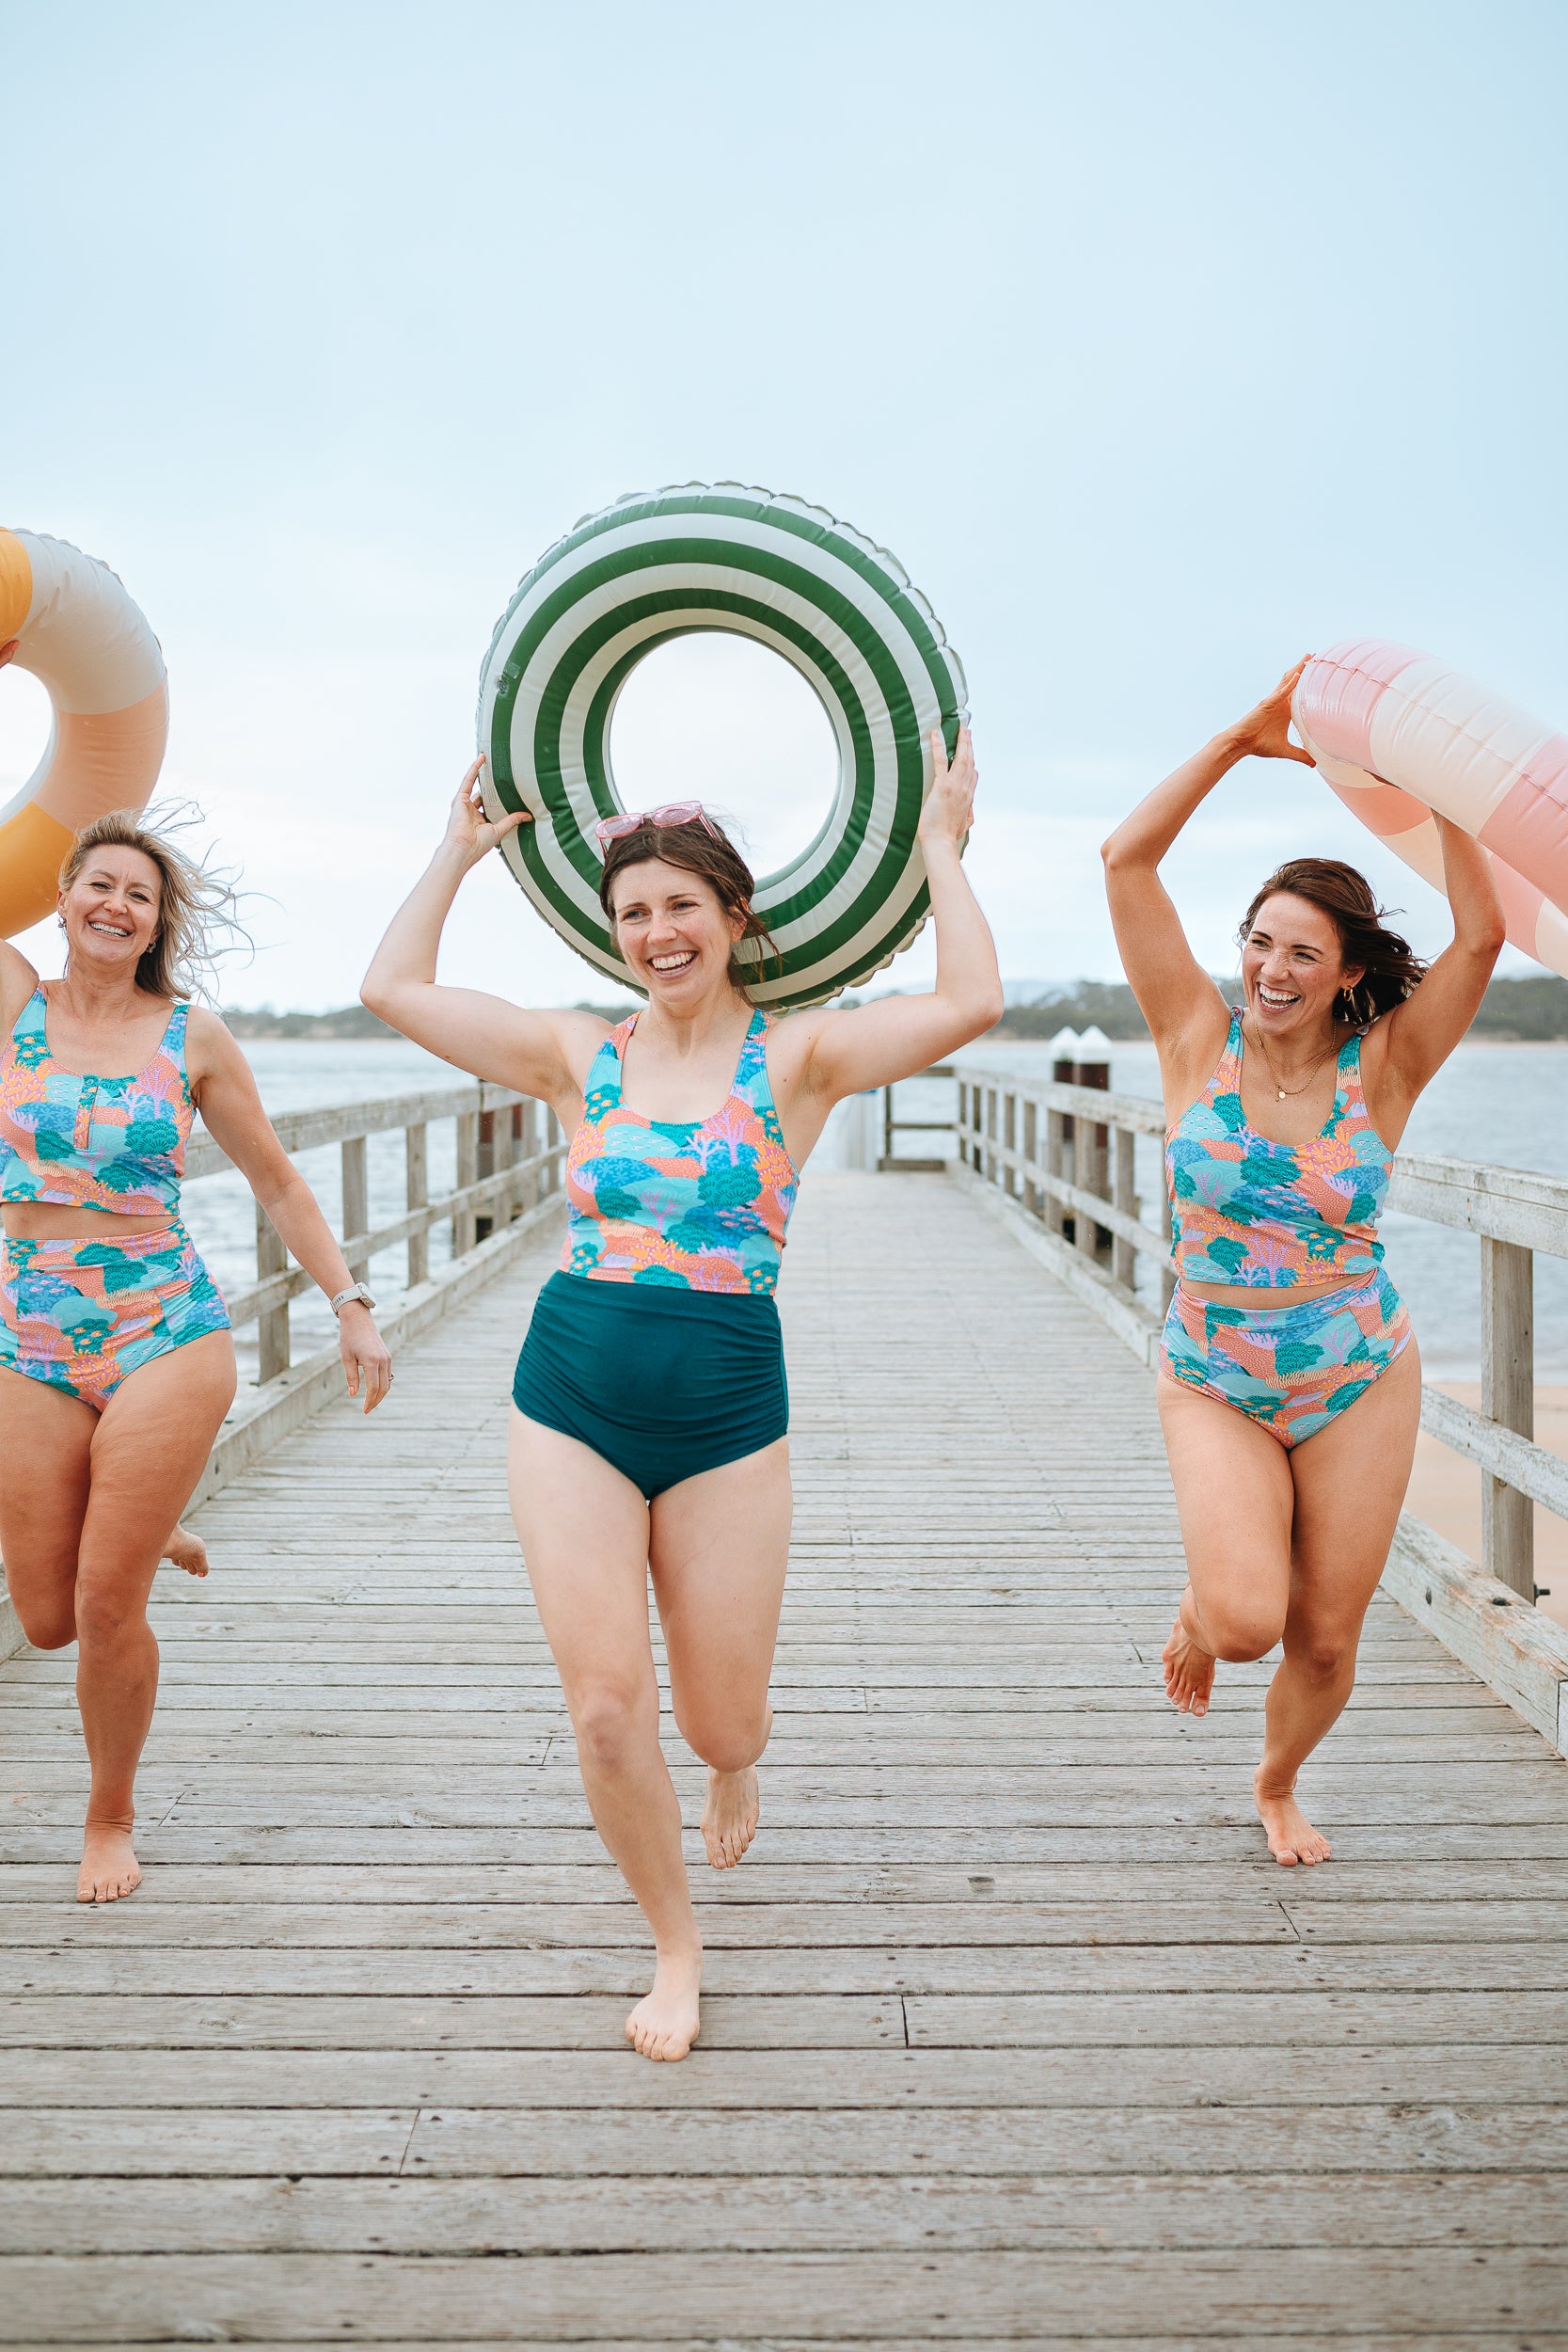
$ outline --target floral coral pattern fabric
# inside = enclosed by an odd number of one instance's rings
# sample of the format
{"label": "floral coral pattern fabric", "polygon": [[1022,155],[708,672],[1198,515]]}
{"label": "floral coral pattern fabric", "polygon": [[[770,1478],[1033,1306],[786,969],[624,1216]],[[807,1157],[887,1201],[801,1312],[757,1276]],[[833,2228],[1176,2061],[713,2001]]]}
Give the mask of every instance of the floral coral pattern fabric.
{"label": "floral coral pattern fabric", "polygon": [[184,1228],[177,1222],[155,1232],[126,1235],[122,1241],[6,1239],[4,1280],[0,1282],[0,1365],[79,1397],[100,1411],[126,1375],[147,1362],[194,1339],[231,1327],[225,1305]]}
{"label": "floral coral pattern fabric", "polygon": [[1354,1403],[1404,1350],[1412,1336],[1408,1313],[1386,1271],[1381,1268],[1361,1284],[1291,1301],[1232,1307],[1195,1298],[1178,1286],[1162,1334],[1160,1364],[1166,1375],[1237,1409],[1267,1429],[1287,1449],[1307,1440]]}
{"label": "floral coral pattern fabric", "polygon": [[729,1098],[714,1116],[698,1122],[657,1121],[622,1106],[623,1056],[637,1016],[621,1025],[602,1045],[589,1073],[583,1119],[569,1149],[565,1180],[569,1220],[562,1270],[594,1280],[666,1285],[698,1291],[771,1295],[777,1285],[782,1252],[800,1182],[784,1142],[766,1066],[767,1018],[758,1010],[749,1025]]}
{"label": "floral coral pattern fabric", "polygon": [[126,1077],[83,1076],[55,1066],[47,1042],[45,993],[40,987],[23,1009],[0,1064],[0,1200],[18,1202],[40,1202],[143,1216],[176,1209],[194,1110],[183,1059],[187,1007],[176,1005],[157,1051],[144,1070]]}
{"label": "floral coral pattern fabric", "polygon": [[1233,1013],[1225,1052],[1208,1086],[1167,1136],[1165,1161],[1172,1208],[1172,1255],[1180,1274],[1189,1282],[1285,1289],[1339,1275],[1369,1274],[1380,1267],[1384,1252],[1374,1232],[1387,1195],[1393,1154],[1372,1127],[1361,1083],[1359,1034],[1347,1041],[1338,1056],[1336,1093],[1329,1120],[1317,1137],[1294,1147],[1272,1142],[1249,1127],[1241,1102],[1242,1012]]}

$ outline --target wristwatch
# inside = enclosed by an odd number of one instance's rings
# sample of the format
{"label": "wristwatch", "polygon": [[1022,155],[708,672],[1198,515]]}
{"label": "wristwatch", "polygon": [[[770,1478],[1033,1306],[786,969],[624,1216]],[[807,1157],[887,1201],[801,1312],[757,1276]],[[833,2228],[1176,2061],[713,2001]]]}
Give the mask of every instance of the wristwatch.
{"label": "wristwatch", "polygon": [[329,1303],[335,1314],[340,1315],[342,1308],[351,1301],[356,1300],[364,1304],[367,1309],[373,1310],[376,1302],[364,1281],[358,1281],[331,1297]]}

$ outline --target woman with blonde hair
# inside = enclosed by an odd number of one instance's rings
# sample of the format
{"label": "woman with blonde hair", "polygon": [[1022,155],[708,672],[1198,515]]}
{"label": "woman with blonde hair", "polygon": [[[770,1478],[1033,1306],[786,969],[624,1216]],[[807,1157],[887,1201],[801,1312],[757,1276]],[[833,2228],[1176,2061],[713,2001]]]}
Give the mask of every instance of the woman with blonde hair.
{"label": "woman with blonde hair", "polygon": [[367,1412],[388,1392],[389,1353],[317,1203],[273,1133],[245,1057],[218,1016],[189,1002],[210,970],[217,932],[232,926],[230,891],[157,830],[117,812],[80,833],[59,875],[58,915],[68,946],[64,977],[46,985],[17,948],[0,942],[0,1549],[11,1598],[28,1642],[44,1650],[79,1643],[77,1692],[91,1774],[77,1899],[111,1902],[140,1883],[133,1843],[135,1777],[157,1695],[158,1650],[146,1610],[160,1557],[205,1574],[204,1549],[178,1526],[237,1388],[229,1314],[178,1215],[185,1152],[196,1113],[244,1175],[287,1246],[332,1299],[351,1395],[363,1390]]}

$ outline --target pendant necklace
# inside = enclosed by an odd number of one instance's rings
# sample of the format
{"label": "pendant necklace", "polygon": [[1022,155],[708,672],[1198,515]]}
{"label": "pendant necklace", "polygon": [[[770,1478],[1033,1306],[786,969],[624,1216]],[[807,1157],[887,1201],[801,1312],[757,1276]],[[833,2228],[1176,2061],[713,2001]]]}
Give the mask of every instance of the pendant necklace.
{"label": "pendant necklace", "polygon": [[1312,1063],[1303,1085],[1294,1089],[1288,1089],[1281,1082],[1260,1028],[1258,1032],[1258,1041],[1275,1088],[1276,1101],[1294,1099],[1307,1090],[1317,1071],[1331,1054],[1337,1054],[1339,1049],[1337,1043],[1333,1043]]}

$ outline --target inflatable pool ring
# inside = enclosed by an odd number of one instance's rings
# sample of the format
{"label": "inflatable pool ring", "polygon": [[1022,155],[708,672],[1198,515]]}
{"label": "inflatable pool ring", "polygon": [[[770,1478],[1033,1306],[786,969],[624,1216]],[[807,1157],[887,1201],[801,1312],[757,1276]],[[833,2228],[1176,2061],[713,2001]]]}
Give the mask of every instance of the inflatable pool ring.
{"label": "inflatable pool ring", "polygon": [[933,613],[892,556],[819,507],[746,485],[692,484],[628,497],[581,520],[528,572],[496,630],[482,673],[478,723],[492,815],[526,805],[535,818],[502,844],[513,873],[537,909],[590,964],[623,986],[629,984],[599,908],[595,820],[619,811],[608,742],[616,698],[633,668],[658,644],[700,629],[734,632],[774,649],[809,682],[825,708],[840,748],[835,805],[815,840],[783,868],[759,879],[755,901],[782,956],[748,984],[758,1003],[780,1008],[820,1001],[883,967],[919,930],[929,907],[915,830],[931,772],[927,731],[940,725],[950,753],[967,707],[964,674]]}
{"label": "inflatable pool ring", "polygon": [[1427,655],[1384,641],[1354,639],[1310,660],[1294,691],[1292,713],[1300,739],[1333,789],[1376,835],[1440,892],[1444,884],[1434,810],[1472,834],[1490,851],[1511,943],[1536,960],[1568,977],[1568,737]]}
{"label": "inflatable pool ring", "polygon": [[10,936],[45,917],[55,906],[58,871],[78,830],[112,809],[145,807],[162,766],[168,723],[166,676],[159,645],[144,615],[109,567],[61,539],[0,528],[0,656],[39,678],[50,694],[55,717],[49,744],[35,772],[0,812],[0,936]]}

